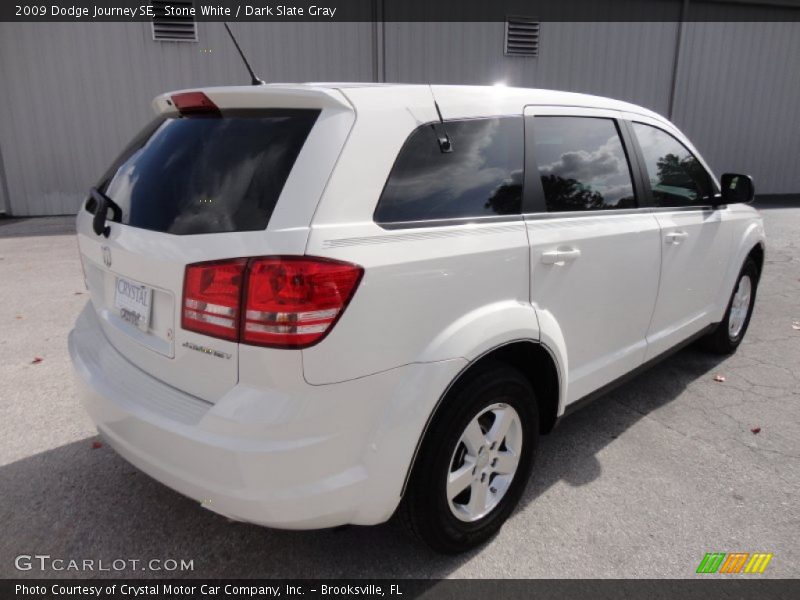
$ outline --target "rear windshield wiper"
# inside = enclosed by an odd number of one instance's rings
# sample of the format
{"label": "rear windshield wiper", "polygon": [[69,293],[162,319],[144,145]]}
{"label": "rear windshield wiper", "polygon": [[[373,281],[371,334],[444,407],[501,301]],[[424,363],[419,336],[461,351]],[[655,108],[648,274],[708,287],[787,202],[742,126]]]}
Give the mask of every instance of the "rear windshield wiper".
{"label": "rear windshield wiper", "polygon": [[94,187],[90,189],[90,194],[97,204],[97,207],[94,215],[93,224],[93,230],[97,236],[102,235],[109,238],[110,231],[110,227],[106,226],[106,222],[109,208],[113,210],[112,221],[117,222],[121,222],[122,216],[122,210],[120,206],[97,188]]}

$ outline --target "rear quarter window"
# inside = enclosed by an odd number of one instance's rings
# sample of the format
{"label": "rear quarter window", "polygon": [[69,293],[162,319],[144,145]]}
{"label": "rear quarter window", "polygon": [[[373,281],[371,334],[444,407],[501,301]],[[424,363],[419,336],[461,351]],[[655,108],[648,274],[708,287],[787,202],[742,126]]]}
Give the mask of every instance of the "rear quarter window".
{"label": "rear quarter window", "polygon": [[134,227],[180,235],[255,230],[265,229],[292,168],[319,114],[319,110],[269,110],[227,112],[220,117],[207,116],[159,118],[145,128],[115,162],[97,186],[123,209],[122,222]]}
{"label": "rear quarter window", "polygon": [[441,220],[502,215],[521,214],[524,150],[523,121],[522,116],[449,121],[445,125],[453,147],[451,153],[442,153],[437,140],[437,129],[440,125],[427,124],[419,127],[411,134],[399,153],[378,203],[374,217],[378,224]]}

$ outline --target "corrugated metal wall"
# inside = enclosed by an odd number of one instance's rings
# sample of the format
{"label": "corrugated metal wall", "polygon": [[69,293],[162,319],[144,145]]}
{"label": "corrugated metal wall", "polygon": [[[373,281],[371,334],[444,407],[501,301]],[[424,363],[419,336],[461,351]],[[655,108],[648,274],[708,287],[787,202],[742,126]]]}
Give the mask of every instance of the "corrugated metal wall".
{"label": "corrugated metal wall", "polygon": [[800,193],[800,22],[778,23],[686,23],[683,48],[679,62],[673,120],[692,140],[717,174],[725,171],[751,173],[755,180],[757,190],[766,193]]}
{"label": "corrugated metal wall", "polygon": [[386,77],[388,81],[445,83],[486,84],[502,81],[510,85],[568,90],[625,99],[663,113],[667,110],[676,42],[677,23],[542,23],[540,31],[540,54],[536,58],[503,56],[504,23],[453,23],[438,22],[434,23],[385,23]]}
{"label": "corrugated metal wall", "polygon": [[[504,24],[498,23],[386,23],[382,26],[365,23],[241,23],[233,26],[257,73],[269,81],[349,80],[370,81],[382,76],[388,81],[490,84],[500,80],[512,85],[572,90],[624,99],[668,114],[674,77],[673,120],[686,132],[718,173],[728,170],[753,173],[760,193],[800,193],[800,23],[684,23],[677,73],[675,69],[679,23],[542,23],[539,58],[503,56]],[[42,23],[0,24],[0,30],[0,147],[7,182],[0,181],[0,211],[7,187],[6,210],[15,215],[74,213],[89,187],[137,129],[150,118],[150,98],[163,91],[185,87],[246,83],[248,78],[220,23],[198,23],[199,43],[154,43],[149,23]]]}
{"label": "corrugated metal wall", "polygon": [[[150,23],[0,23],[0,142],[9,192],[8,213],[16,215],[74,214],[87,191],[134,134],[152,117],[151,99],[162,91],[204,85],[248,84],[249,78],[221,23],[198,23],[198,43],[153,41]],[[239,23],[232,26],[259,76],[272,81],[337,80],[373,80],[374,72],[372,23],[310,23]]]}

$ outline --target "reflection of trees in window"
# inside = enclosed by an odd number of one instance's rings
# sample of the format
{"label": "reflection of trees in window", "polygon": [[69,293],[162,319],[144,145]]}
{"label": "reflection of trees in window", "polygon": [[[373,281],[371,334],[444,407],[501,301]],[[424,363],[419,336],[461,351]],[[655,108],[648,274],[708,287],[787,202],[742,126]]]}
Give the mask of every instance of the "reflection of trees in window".
{"label": "reflection of trees in window", "polygon": [[548,211],[579,211],[630,208],[636,206],[629,164],[614,120],[605,118],[547,116],[536,118],[534,144]]}
{"label": "reflection of trees in window", "polygon": [[604,195],[583,185],[574,178],[564,178],[554,174],[542,175],[541,179],[547,204],[549,211],[597,210],[604,209],[632,208],[636,206],[634,196],[622,196],[616,203],[608,203]]}
{"label": "reflection of trees in window", "polygon": [[616,208],[636,208],[637,206],[634,196],[626,196],[619,199],[617,203],[612,207]]}
{"label": "reflection of trees in window", "polygon": [[684,187],[690,189],[696,189],[696,186],[690,175],[695,162],[692,157],[687,157],[682,160],[675,154],[669,153],[659,158],[657,162],[657,174],[659,182],[665,185],[680,187]]}
{"label": "reflection of trees in window", "polygon": [[674,207],[696,205],[715,193],[715,186],[707,171],[689,149],[672,135],[656,127],[640,123],[633,123],[633,128],[641,146],[649,179],[651,184],[653,197],[657,206]]}
{"label": "reflection of trees in window", "polygon": [[477,217],[496,215],[521,214],[524,148],[522,116],[448,122],[447,129],[454,141],[452,153],[442,154],[436,141],[435,130],[431,125],[422,125],[412,133],[399,153],[380,198],[375,214],[376,222],[383,223]]}
{"label": "reflection of trees in window", "polygon": [[511,178],[506,180],[495,189],[483,207],[498,215],[521,214],[522,186],[522,171],[516,171],[511,174]]}

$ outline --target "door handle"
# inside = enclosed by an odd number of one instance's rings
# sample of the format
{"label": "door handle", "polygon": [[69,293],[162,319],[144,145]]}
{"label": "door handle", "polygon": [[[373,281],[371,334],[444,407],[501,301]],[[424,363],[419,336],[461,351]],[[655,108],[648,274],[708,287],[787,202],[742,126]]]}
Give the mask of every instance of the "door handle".
{"label": "door handle", "polygon": [[545,264],[562,264],[573,261],[580,257],[581,251],[576,248],[564,248],[566,249],[561,249],[543,252],[541,255],[541,262]]}
{"label": "door handle", "polygon": [[666,243],[670,244],[679,245],[683,240],[687,238],[689,234],[684,231],[674,231],[666,234],[665,239]]}
{"label": "door handle", "polygon": [[580,249],[574,248],[569,248],[557,251],[558,257],[558,261],[556,262],[562,263],[571,262],[575,260],[580,257],[581,253]]}

